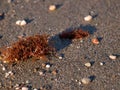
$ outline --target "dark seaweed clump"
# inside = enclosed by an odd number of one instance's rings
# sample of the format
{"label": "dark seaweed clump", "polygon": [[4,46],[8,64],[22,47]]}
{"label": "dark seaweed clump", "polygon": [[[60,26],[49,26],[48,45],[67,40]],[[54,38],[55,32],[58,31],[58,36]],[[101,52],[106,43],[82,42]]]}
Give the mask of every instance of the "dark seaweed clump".
{"label": "dark seaweed clump", "polygon": [[31,36],[21,39],[18,41],[14,43],[8,48],[7,48],[4,50],[3,50],[1,54],[3,61],[10,62],[15,62],[21,60],[25,60],[32,57],[41,58],[46,56],[47,55],[52,54],[50,53],[54,52],[54,48],[53,47],[49,45],[48,40],[48,36],[46,35],[33,35],[35,36]]}
{"label": "dark seaweed clump", "polygon": [[78,30],[68,31],[64,31],[58,36],[62,39],[82,39],[88,36],[89,36],[89,32],[88,31],[84,31],[80,29]]}

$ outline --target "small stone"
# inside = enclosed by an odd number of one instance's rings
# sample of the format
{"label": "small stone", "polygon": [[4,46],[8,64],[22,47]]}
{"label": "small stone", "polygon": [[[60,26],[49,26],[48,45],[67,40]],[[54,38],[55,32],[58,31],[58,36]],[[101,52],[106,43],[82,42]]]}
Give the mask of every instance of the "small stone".
{"label": "small stone", "polygon": [[89,78],[84,78],[80,81],[84,84],[89,84],[91,81],[91,79]]}
{"label": "small stone", "polygon": [[82,84],[79,80],[78,84],[81,85]]}
{"label": "small stone", "polygon": [[4,60],[3,63],[9,63],[9,61]]}
{"label": "small stone", "polygon": [[16,21],[16,25],[20,25],[21,24],[21,20],[17,20],[19,21]]}
{"label": "small stone", "polygon": [[36,68],[34,68],[34,72],[36,72],[40,69],[38,67]]}
{"label": "small stone", "polygon": [[19,84],[17,84],[13,87],[19,87]]}
{"label": "small stone", "polygon": [[23,26],[27,24],[28,23],[24,20],[21,21],[21,26]]}
{"label": "small stone", "polygon": [[41,71],[39,71],[39,75],[43,75],[44,73]]}
{"label": "small stone", "polygon": [[2,70],[5,71],[7,69],[4,67],[2,67]]}
{"label": "small stone", "polygon": [[16,25],[23,26],[24,26],[28,23],[24,20],[18,20],[17,22],[16,20]]}
{"label": "small stone", "polygon": [[29,80],[26,80],[26,84],[29,84],[30,83]]}
{"label": "small stone", "polygon": [[113,60],[114,60],[118,57],[114,55],[113,55],[109,55],[109,58]]}
{"label": "small stone", "polygon": [[47,69],[50,68],[50,64],[46,64],[46,67]]}
{"label": "small stone", "polygon": [[91,63],[89,62],[87,63],[85,63],[86,68],[87,67],[91,67]]}
{"label": "small stone", "polygon": [[8,72],[9,75],[13,75],[14,73],[11,71]]}
{"label": "small stone", "polygon": [[44,63],[42,63],[42,67],[45,67],[47,65]]}
{"label": "small stone", "polygon": [[60,61],[62,58],[62,56],[59,56]]}
{"label": "small stone", "polygon": [[22,90],[29,90],[28,87],[22,87]]}
{"label": "small stone", "polygon": [[11,71],[7,72],[9,73],[5,73],[5,78],[8,78],[8,76],[12,76],[14,73]]}
{"label": "small stone", "polygon": [[20,87],[16,87],[15,90],[20,90]]}
{"label": "small stone", "polygon": [[100,62],[100,65],[103,66],[105,64],[102,62]]}
{"label": "small stone", "polygon": [[83,20],[87,21],[91,21],[92,20],[92,16],[91,15],[89,15],[83,18],[85,19]]}
{"label": "small stone", "polygon": [[80,40],[81,43],[83,43],[83,40]]}
{"label": "small stone", "polygon": [[50,5],[49,8],[50,11],[52,11],[56,10],[56,5]]}
{"label": "small stone", "polygon": [[75,81],[78,82],[77,78]]}
{"label": "small stone", "polygon": [[10,3],[14,0],[8,0],[8,3]]}
{"label": "small stone", "polygon": [[58,74],[57,73],[57,70],[53,70],[52,73],[54,75]]}
{"label": "small stone", "polygon": [[25,36],[25,34],[23,34],[16,37],[19,39],[23,39]]}
{"label": "small stone", "polygon": [[99,45],[99,40],[97,38],[93,38],[95,39],[92,39],[92,43],[97,45],[98,43]]}
{"label": "small stone", "polygon": [[9,74],[10,73],[5,73],[5,78],[8,78]]}

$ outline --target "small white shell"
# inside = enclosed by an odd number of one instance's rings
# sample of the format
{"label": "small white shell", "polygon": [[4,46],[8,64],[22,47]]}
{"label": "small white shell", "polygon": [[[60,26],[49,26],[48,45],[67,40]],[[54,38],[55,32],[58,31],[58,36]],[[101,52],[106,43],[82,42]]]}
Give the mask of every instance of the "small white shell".
{"label": "small white shell", "polygon": [[2,67],[2,70],[5,71],[7,69],[4,67]]}
{"label": "small white shell", "polygon": [[22,87],[22,90],[29,90],[28,87]]}
{"label": "small white shell", "polygon": [[39,75],[43,75],[44,73],[41,71],[39,71]]}
{"label": "small white shell", "polygon": [[91,79],[89,78],[84,78],[80,81],[84,84],[89,84],[91,81]]}
{"label": "small white shell", "polygon": [[89,15],[83,18],[85,19],[83,20],[87,21],[91,21],[92,20],[92,16],[91,15]]}
{"label": "small white shell", "polygon": [[117,57],[114,55],[109,55],[109,58],[113,60],[115,60]]}
{"label": "small white shell", "polygon": [[56,6],[54,5],[50,5],[49,8],[50,11],[54,11],[56,8]]}
{"label": "small white shell", "polygon": [[103,66],[105,64],[102,62],[100,62],[100,65]]}
{"label": "small white shell", "polygon": [[23,26],[27,24],[28,23],[24,20],[18,20],[17,22],[16,20],[16,25]]}
{"label": "small white shell", "polygon": [[17,20],[19,21],[16,21],[16,25],[20,25],[21,24],[21,20]]}
{"label": "small white shell", "polygon": [[8,78],[9,74],[10,73],[5,73],[5,78]]}
{"label": "small white shell", "polygon": [[86,68],[87,67],[91,67],[91,63],[87,62],[89,63],[85,63]]}
{"label": "small white shell", "polygon": [[59,59],[62,59],[62,56],[59,56]]}
{"label": "small white shell", "polygon": [[35,88],[34,88],[33,90],[39,90]]}
{"label": "small white shell", "polygon": [[50,64],[46,64],[46,67],[47,69],[50,68]]}
{"label": "small white shell", "polygon": [[22,20],[20,25],[23,26],[27,24],[28,23],[24,20]]}

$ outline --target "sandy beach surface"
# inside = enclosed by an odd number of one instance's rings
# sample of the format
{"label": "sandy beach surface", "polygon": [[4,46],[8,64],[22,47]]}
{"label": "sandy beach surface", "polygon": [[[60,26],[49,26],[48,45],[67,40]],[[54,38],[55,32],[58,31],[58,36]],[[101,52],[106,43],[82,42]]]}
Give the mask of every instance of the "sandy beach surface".
{"label": "sandy beach surface", "polygon": [[[26,37],[38,34],[49,34],[54,43],[54,45],[57,50],[57,55],[59,58],[53,56],[48,58],[50,59],[46,62],[41,60],[34,60],[30,59],[23,61],[18,62],[20,63],[14,64],[6,64],[0,61],[0,90],[120,90],[120,16],[120,0],[0,0],[0,47],[5,49],[5,46],[10,46],[14,42],[19,41],[18,36],[22,36]],[[61,40],[58,35],[63,31],[68,30],[68,31],[76,29],[81,29],[86,30],[90,32],[90,36],[81,40],[76,40],[72,41],[66,40]],[[26,20],[27,24],[24,26],[15,25],[17,20]],[[93,17],[91,21],[85,21],[83,17],[90,15]],[[92,43],[93,38],[99,38],[99,44],[97,45]],[[89,79],[88,84],[84,84],[82,81],[83,77]],[[52,11],[48,10],[50,5],[55,5],[56,9]],[[109,58],[110,54],[116,56],[115,61]],[[85,63],[89,63],[92,65],[89,67],[85,66]]]}

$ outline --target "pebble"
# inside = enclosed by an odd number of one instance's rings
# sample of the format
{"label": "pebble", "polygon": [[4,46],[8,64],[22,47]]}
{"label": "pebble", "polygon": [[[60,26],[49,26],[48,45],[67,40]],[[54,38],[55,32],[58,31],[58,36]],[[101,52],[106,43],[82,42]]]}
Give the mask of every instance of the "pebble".
{"label": "pebble", "polygon": [[90,15],[88,15],[84,17],[84,20],[87,21],[91,21],[92,20],[92,16]]}
{"label": "pebble", "polygon": [[16,87],[15,90],[20,90],[20,87]]}
{"label": "pebble", "polygon": [[19,84],[17,84],[13,87],[19,87]]}
{"label": "pebble", "polygon": [[44,63],[42,63],[42,67],[45,67],[47,65]]}
{"label": "pebble", "polygon": [[113,55],[109,55],[109,58],[113,60],[114,60],[118,57],[114,55]]}
{"label": "pebble", "polygon": [[56,10],[56,5],[50,5],[49,8],[50,11],[52,11]]}
{"label": "pebble", "polygon": [[8,72],[9,75],[13,75],[13,72],[11,71]]}
{"label": "pebble", "polygon": [[13,0],[8,0],[8,3],[11,3],[12,1]]}
{"label": "pebble", "polygon": [[9,63],[9,61],[4,60],[3,63]]}
{"label": "pebble", "polygon": [[25,34],[23,34],[16,37],[19,39],[21,39],[25,37]]}
{"label": "pebble", "polygon": [[5,78],[8,78],[8,76],[12,76],[14,73],[11,71],[7,72],[9,73],[5,73]]}
{"label": "pebble", "polygon": [[44,73],[41,71],[39,71],[39,75],[43,75]]}
{"label": "pebble", "polygon": [[86,68],[87,67],[91,67],[91,63],[89,62],[87,63],[85,63]]}
{"label": "pebble", "polygon": [[78,84],[81,85],[82,84],[79,80]]}
{"label": "pebble", "polygon": [[100,65],[103,66],[105,64],[102,62],[100,62]]}
{"label": "pebble", "polygon": [[62,56],[59,56],[60,61],[62,58]]}
{"label": "pebble", "polygon": [[54,75],[58,74],[57,73],[57,70],[53,70],[52,73]]}
{"label": "pebble", "polygon": [[22,87],[22,90],[29,90],[28,87]]}
{"label": "pebble", "polygon": [[19,21],[16,21],[16,25],[20,25],[21,24],[21,20],[17,20]]}
{"label": "pebble", "polygon": [[2,67],[2,70],[5,71],[7,69],[4,67]]}
{"label": "pebble", "polygon": [[83,40],[80,40],[81,43],[83,43]]}
{"label": "pebble", "polygon": [[26,80],[26,84],[29,84],[31,82],[28,80]]}
{"label": "pebble", "polygon": [[27,24],[28,23],[24,20],[21,21],[21,26],[23,26]]}
{"label": "pebble", "polygon": [[99,40],[97,38],[93,38],[95,39],[92,39],[92,43],[97,45],[98,43],[99,45]]}
{"label": "pebble", "polygon": [[46,64],[46,68],[50,68],[50,64]]}
{"label": "pebble", "polygon": [[5,73],[5,77],[6,79],[9,75],[9,73]]}
{"label": "pebble", "polygon": [[24,20],[18,20],[17,22],[16,20],[16,25],[23,26],[24,26],[28,23]]}
{"label": "pebble", "polygon": [[84,84],[89,84],[91,81],[91,79],[89,78],[82,78],[81,82]]}

